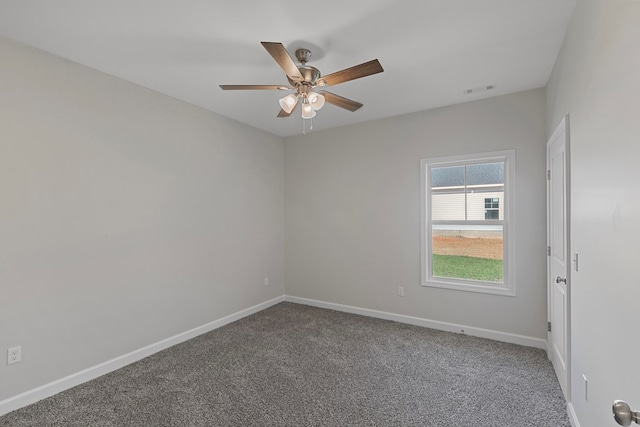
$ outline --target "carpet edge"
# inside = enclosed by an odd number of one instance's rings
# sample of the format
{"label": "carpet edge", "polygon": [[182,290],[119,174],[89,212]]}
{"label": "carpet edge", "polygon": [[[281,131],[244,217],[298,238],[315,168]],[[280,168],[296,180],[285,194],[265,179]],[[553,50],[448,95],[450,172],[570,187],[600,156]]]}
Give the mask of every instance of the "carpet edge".
{"label": "carpet edge", "polygon": [[486,329],[440,321],[393,313],[317,300],[288,295],[284,295],[284,301],[328,309],[354,314],[394,321],[448,332],[459,333],[464,329],[464,334],[477,337],[542,349],[546,351],[546,340],[538,338]]}
{"label": "carpet edge", "polygon": [[29,405],[73,387],[89,381],[142,359],[163,350],[246,317],[285,301],[285,296],[283,295],[223,317],[141,348],[64,377],[27,391],[0,401],[0,416]]}

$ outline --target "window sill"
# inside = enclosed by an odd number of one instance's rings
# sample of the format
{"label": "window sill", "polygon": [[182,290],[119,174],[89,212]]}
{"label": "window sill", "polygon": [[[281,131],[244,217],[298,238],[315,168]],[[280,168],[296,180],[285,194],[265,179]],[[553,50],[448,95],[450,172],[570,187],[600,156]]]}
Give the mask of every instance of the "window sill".
{"label": "window sill", "polygon": [[470,292],[482,293],[515,297],[516,295],[515,286],[509,287],[505,284],[497,284],[495,285],[483,284],[483,282],[473,283],[466,283],[435,280],[427,280],[421,284],[422,286]]}

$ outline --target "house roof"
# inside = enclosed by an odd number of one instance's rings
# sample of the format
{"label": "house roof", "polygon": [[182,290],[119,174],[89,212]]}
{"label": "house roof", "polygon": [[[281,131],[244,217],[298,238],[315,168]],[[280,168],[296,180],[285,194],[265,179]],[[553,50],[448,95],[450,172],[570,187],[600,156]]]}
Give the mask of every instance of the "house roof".
{"label": "house roof", "polygon": [[489,163],[483,164],[440,167],[432,168],[432,174],[431,181],[434,188],[442,187],[465,186],[465,174],[466,176],[466,186],[477,185],[504,184],[504,163],[499,162],[497,163]]}

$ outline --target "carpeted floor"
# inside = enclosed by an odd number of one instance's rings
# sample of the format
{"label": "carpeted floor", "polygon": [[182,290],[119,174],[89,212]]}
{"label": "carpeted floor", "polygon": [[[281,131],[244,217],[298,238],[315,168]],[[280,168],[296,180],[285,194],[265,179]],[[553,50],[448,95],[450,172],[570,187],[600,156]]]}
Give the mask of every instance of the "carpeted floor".
{"label": "carpeted floor", "polygon": [[570,427],[565,402],[550,363],[542,350],[289,303],[282,303],[261,312],[156,354],[141,361],[27,407],[0,417],[0,426],[376,426],[498,427],[503,426]]}

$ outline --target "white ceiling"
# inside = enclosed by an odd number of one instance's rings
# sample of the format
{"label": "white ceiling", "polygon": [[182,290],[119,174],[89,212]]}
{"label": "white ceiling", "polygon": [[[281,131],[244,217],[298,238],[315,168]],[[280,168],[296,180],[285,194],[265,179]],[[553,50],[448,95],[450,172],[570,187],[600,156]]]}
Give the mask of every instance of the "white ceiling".
{"label": "white ceiling", "polygon": [[[353,113],[331,105],[326,105],[312,122],[315,131],[545,86],[561,44],[576,0],[327,0],[317,3],[294,0],[247,1],[181,0],[0,0],[0,35],[10,38],[210,110],[280,136],[302,133],[302,121],[297,110],[290,118],[276,118],[281,91],[221,91],[218,84],[288,84],[284,73],[261,45],[261,41],[282,42],[292,55],[297,47],[308,47],[313,53],[309,63],[327,74],[377,58],[385,69],[383,73],[344,83],[331,88],[332,92],[363,103],[364,107]],[[496,90],[464,96],[463,89],[496,84]]]}

